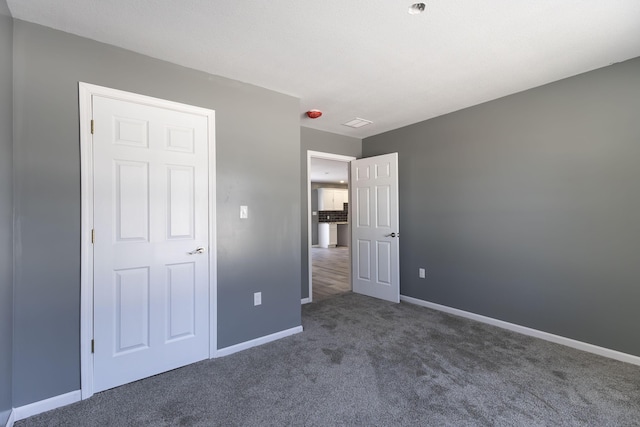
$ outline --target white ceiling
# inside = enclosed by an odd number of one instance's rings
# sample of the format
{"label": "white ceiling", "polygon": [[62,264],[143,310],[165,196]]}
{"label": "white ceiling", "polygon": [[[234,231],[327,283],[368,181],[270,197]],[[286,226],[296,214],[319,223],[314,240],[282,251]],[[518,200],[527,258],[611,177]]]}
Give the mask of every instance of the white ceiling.
{"label": "white ceiling", "polygon": [[[431,0],[421,16],[406,13],[413,0],[276,0],[7,0],[14,18],[37,23],[189,67],[263,87],[300,98],[301,125],[340,134],[363,138],[617,62],[640,56],[640,0]],[[374,124],[352,130],[341,124],[356,117],[372,120]],[[325,114],[317,120],[306,119],[303,113],[310,109],[321,109]]]}
{"label": "white ceiling", "polygon": [[348,162],[347,162],[317,158],[311,157],[310,177],[310,181],[320,183],[348,184]]}

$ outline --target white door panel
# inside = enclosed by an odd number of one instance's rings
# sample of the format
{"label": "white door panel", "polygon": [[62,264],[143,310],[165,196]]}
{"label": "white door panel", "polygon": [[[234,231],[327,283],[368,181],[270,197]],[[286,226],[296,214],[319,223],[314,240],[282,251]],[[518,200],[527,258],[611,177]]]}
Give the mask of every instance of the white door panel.
{"label": "white door panel", "polygon": [[352,242],[354,242],[352,254],[353,291],[359,293],[399,303],[399,246],[398,179],[397,153],[355,160],[351,162],[352,214]]}
{"label": "white door panel", "polygon": [[196,331],[195,327],[196,321],[196,300],[197,296],[196,287],[196,267],[194,262],[167,265],[167,312],[168,318],[167,325],[166,338],[167,342],[195,336]]}
{"label": "white door panel", "polygon": [[94,248],[94,392],[103,390],[204,359],[209,356],[209,264],[207,254],[189,253],[198,247],[206,248],[208,240],[208,137],[207,120],[205,116],[102,97],[93,96],[93,116],[96,131],[93,136],[94,168],[94,226],[96,237]]}
{"label": "white door panel", "polygon": [[141,268],[123,269],[114,271],[114,291],[116,296],[115,315],[115,345],[114,354],[117,355],[146,348],[148,348],[150,340],[149,331],[150,321],[149,317],[150,293],[150,286],[149,268]]}
{"label": "white door panel", "polygon": [[149,162],[136,162],[120,160],[114,160],[114,171],[115,187],[114,191],[115,205],[115,242],[148,242],[149,236]]}

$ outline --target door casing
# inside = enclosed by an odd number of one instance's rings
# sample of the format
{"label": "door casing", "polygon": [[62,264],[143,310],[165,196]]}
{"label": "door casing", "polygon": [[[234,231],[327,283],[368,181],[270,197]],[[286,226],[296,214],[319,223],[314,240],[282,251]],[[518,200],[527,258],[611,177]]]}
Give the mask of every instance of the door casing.
{"label": "door casing", "polygon": [[93,157],[91,123],[93,115],[92,106],[92,96],[97,95],[147,105],[201,115],[207,117],[208,129],[207,135],[209,152],[208,195],[208,209],[209,233],[208,238],[209,252],[209,325],[210,329],[209,346],[209,358],[216,357],[217,345],[217,292],[216,217],[215,144],[215,112],[212,110],[90,84],[79,82],[80,138],[81,170],[81,301],[80,332],[81,394],[83,400],[93,396],[93,358],[92,351],[93,327],[93,255],[92,239],[93,221],[93,184],[94,176],[92,162]]}

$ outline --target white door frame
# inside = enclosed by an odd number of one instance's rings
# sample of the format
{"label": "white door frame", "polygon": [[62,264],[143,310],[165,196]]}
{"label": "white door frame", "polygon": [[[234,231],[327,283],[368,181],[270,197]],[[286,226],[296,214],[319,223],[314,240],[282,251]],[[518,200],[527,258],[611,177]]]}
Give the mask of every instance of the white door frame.
{"label": "white door frame", "polygon": [[80,331],[81,395],[84,400],[94,395],[94,368],[91,344],[93,337],[93,276],[94,272],[92,235],[93,225],[93,157],[91,128],[92,108],[92,96],[96,95],[141,104],[205,116],[208,124],[209,178],[208,184],[209,232],[208,240],[209,248],[209,287],[210,299],[209,303],[210,335],[209,358],[215,357],[217,350],[217,291],[216,218],[215,145],[215,112],[212,110],[94,85],[79,81],[80,142],[81,166],[81,294]]}
{"label": "white door frame", "polygon": [[[312,238],[311,199],[312,195],[311,188],[311,159],[316,158],[339,161],[348,163],[357,157],[328,153],[309,150],[307,152],[307,192],[308,198],[307,202],[308,208],[308,213],[307,217],[308,225],[308,280],[309,295],[308,298],[303,298],[301,301],[302,304],[311,303],[313,299],[312,288]],[[348,213],[349,221],[348,230],[349,240],[351,237],[351,208]],[[349,263],[350,274],[349,275],[349,284],[351,287],[351,263]],[[351,245],[349,245],[349,259],[351,259]],[[349,197],[351,197],[351,192],[349,188]]]}

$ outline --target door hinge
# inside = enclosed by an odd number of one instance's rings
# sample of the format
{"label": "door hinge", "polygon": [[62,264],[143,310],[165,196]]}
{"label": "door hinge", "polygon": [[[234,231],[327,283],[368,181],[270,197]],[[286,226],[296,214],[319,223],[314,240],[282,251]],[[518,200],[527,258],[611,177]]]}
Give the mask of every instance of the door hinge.
{"label": "door hinge", "polygon": [[92,118],[90,126],[91,130],[91,134],[94,134],[94,121]]}
{"label": "door hinge", "polygon": [[94,353],[95,346],[94,345],[94,341],[92,338],[91,343],[91,353]]}
{"label": "door hinge", "polygon": [[94,244],[95,242],[95,229],[92,229],[91,232],[91,243]]}

